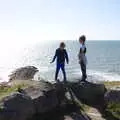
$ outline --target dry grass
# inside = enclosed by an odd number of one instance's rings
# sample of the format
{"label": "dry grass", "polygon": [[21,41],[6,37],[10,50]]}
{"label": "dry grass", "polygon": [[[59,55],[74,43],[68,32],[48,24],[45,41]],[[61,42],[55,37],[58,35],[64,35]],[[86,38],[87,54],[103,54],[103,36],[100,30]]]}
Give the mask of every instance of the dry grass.
{"label": "dry grass", "polygon": [[34,85],[38,82],[35,82],[31,80],[16,80],[14,81],[9,82],[7,85],[3,86],[5,85],[1,85],[0,88],[0,100],[5,97],[12,93],[17,91],[19,87],[20,88],[26,88],[30,86]]}
{"label": "dry grass", "polygon": [[103,85],[107,86],[105,87],[109,89],[112,88],[120,88],[120,81],[115,81],[109,82],[111,81],[107,81],[103,83],[105,84]]}

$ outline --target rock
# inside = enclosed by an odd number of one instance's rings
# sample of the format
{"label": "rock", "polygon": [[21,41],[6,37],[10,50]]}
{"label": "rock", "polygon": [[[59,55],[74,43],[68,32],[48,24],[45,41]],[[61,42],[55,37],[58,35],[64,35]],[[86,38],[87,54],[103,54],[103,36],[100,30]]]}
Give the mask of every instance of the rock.
{"label": "rock", "polygon": [[62,83],[58,83],[60,84],[56,83],[55,82],[54,87],[56,91],[59,104],[65,99],[65,95],[66,89],[65,85]]}
{"label": "rock", "polygon": [[38,73],[38,69],[36,67],[32,66],[25,66],[27,67],[22,67],[17,69],[10,74],[9,76],[10,80],[24,80],[33,79],[34,76],[37,71]]}
{"label": "rock", "polygon": [[37,82],[39,81],[33,81],[31,85],[26,88],[19,88],[18,91],[2,99],[0,102],[2,108],[0,112],[0,120],[25,120],[32,117],[35,114],[41,113],[39,114],[45,113],[51,111],[53,111],[59,104],[63,97],[64,100],[64,94],[65,94],[62,88],[63,85],[54,85],[48,82],[43,81]]}
{"label": "rock", "polygon": [[[104,96],[104,94],[106,91],[105,86],[101,84],[85,83],[84,84],[74,83],[69,82],[66,84],[60,83],[56,84],[52,84],[48,82],[42,81],[33,81],[31,85],[27,86],[27,88],[20,88],[19,87],[18,92],[13,93],[13,94],[6,97],[0,102],[1,107],[0,112],[0,120],[25,120],[37,114],[41,114],[50,113],[50,112],[55,110],[55,108],[61,104],[61,100],[62,102],[65,98],[65,92],[71,90],[74,94],[80,101],[85,103],[88,104],[95,103],[93,104],[99,103]],[[85,114],[85,116],[81,113],[79,114],[73,114],[69,116],[71,119],[75,120],[79,119],[84,120],[89,120]],[[66,120],[68,119],[67,117]]]}
{"label": "rock", "polygon": [[25,120],[32,117],[35,113],[35,111],[31,98],[25,95],[19,93],[15,93],[11,95],[4,98],[1,103],[2,104],[2,108],[0,112],[0,120]]}
{"label": "rock", "polygon": [[104,95],[106,91],[106,89],[104,85],[105,84],[96,84],[87,82],[85,83],[70,83],[69,86],[73,92],[74,94],[77,98],[78,99],[82,102],[89,105],[90,104],[98,104],[101,100],[101,103],[104,98]]}
{"label": "rock", "polygon": [[81,112],[81,114],[75,113],[70,114],[72,115],[68,115],[64,116],[65,119],[63,120],[91,120],[87,115],[83,115]]}
{"label": "rock", "polygon": [[[58,98],[61,99],[65,97],[61,97],[63,95],[65,95],[60,93],[63,89],[60,90],[58,86],[56,87],[52,84],[48,82],[43,81],[37,82],[34,81],[34,82],[35,83],[28,87],[23,89],[20,88],[19,87],[18,92],[12,94],[4,98],[0,103],[1,105],[2,103],[2,110],[0,112],[0,120],[27,120],[25,119],[30,118],[35,114],[41,113],[40,114],[48,112],[53,110],[59,105],[59,101]],[[63,91],[62,93],[64,93]],[[60,94],[60,97],[59,96]]]}
{"label": "rock", "polygon": [[28,88],[24,89],[24,92],[30,97],[31,97],[32,100],[36,111],[36,113],[42,113],[47,112],[54,109],[58,104],[57,90],[56,92],[56,90],[51,83],[43,81],[40,81],[39,84],[38,84],[34,86],[32,86]]}
{"label": "rock", "polygon": [[109,91],[105,94],[104,98],[106,102],[111,102],[120,103],[120,91],[115,90],[111,90]]}

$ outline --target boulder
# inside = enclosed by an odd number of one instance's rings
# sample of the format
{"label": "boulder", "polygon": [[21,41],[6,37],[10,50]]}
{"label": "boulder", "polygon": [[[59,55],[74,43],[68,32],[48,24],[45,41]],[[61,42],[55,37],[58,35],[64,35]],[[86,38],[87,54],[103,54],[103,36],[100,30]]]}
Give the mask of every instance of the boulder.
{"label": "boulder", "polygon": [[116,90],[111,90],[107,92],[106,93],[104,97],[105,101],[108,102],[120,103],[120,91]]}
{"label": "boulder", "polygon": [[[37,114],[39,114],[50,113],[50,112],[55,110],[56,107],[60,105],[61,101],[63,101],[65,98],[65,93],[69,91],[70,91],[75,95],[77,99],[86,104],[99,104],[102,99],[104,99],[104,95],[106,91],[105,86],[102,84],[84,83],[79,83],[69,82],[65,84],[61,83],[54,84],[44,81],[33,81],[32,84],[24,88],[19,88],[18,91],[6,97],[2,100],[0,102],[1,107],[0,112],[0,120],[24,120],[28,119]],[[71,116],[72,115],[68,116],[72,119],[77,119],[86,120],[90,120],[85,116],[81,114],[74,114]],[[67,117],[66,120],[68,119]]]}
{"label": "boulder", "polygon": [[[61,96],[64,95],[59,92],[64,90],[59,88],[59,87],[48,82],[43,81],[37,82],[39,81],[34,81],[34,84],[31,85],[26,88],[20,88],[19,87],[18,92],[13,93],[10,95],[2,99],[0,102],[2,108],[0,112],[0,120],[25,120],[32,117],[35,114],[41,114],[54,110],[59,104],[60,99],[65,98]],[[64,93],[63,91],[62,93]],[[59,96],[60,94],[60,97]]]}
{"label": "boulder", "polygon": [[55,89],[51,83],[43,81],[39,81],[41,82],[37,82],[39,83],[35,85],[28,88],[24,89],[24,91],[28,97],[29,96],[31,98],[35,108],[37,114],[38,113],[42,113],[47,112],[54,109],[58,104],[58,98],[56,89]]}
{"label": "boulder", "polygon": [[94,104],[99,104],[100,100],[102,103],[103,98],[104,100],[104,95],[106,91],[106,89],[104,85],[105,84],[96,84],[87,82],[85,83],[69,83],[69,87],[70,87],[73,93],[77,98],[79,100],[84,103],[89,105]]}
{"label": "boulder", "polygon": [[36,72],[38,72],[38,69],[36,67],[32,66],[25,66],[27,67],[22,67],[17,69],[10,74],[9,77],[10,80],[24,80],[33,79]]}
{"label": "boulder", "polygon": [[0,116],[0,120],[25,120],[32,117],[35,113],[35,111],[31,98],[27,96],[20,93],[15,93],[11,94],[11,95],[4,98],[1,102],[1,107]]}

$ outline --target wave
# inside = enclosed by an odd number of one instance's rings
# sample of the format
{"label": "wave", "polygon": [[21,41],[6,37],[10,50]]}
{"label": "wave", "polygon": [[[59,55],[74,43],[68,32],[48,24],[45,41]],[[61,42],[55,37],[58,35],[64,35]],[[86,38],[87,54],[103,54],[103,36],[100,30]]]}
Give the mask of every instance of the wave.
{"label": "wave", "polygon": [[[98,82],[105,81],[120,81],[120,75],[115,73],[110,73],[104,72],[93,70],[87,70],[88,78],[88,80],[93,81],[100,81]],[[76,69],[73,74],[77,74],[75,75],[81,74],[80,71],[80,69]]]}
{"label": "wave", "polygon": [[[87,70],[88,77],[87,80],[91,82],[96,82],[111,81],[120,81],[120,75],[116,73],[109,73],[111,72],[107,73],[103,72],[94,70]],[[35,80],[40,80],[46,78],[50,77],[49,78],[49,81],[52,81],[52,77],[54,73],[53,72],[53,68],[46,67],[42,67],[38,70],[40,71],[36,73],[34,77]],[[68,79],[71,79],[69,80],[80,78],[81,74],[80,69],[69,69],[68,74],[67,72]],[[1,73],[0,76],[0,83],[3,82],[7,82],[9,81],[9,77],[7,76],[11,73],[9,72],[5,73]],[[50,76],[47,77],[48,73],[50,73]],[[46,73],[47,71],[47,75]],[[42,74],[43,73],[45,74]]]}

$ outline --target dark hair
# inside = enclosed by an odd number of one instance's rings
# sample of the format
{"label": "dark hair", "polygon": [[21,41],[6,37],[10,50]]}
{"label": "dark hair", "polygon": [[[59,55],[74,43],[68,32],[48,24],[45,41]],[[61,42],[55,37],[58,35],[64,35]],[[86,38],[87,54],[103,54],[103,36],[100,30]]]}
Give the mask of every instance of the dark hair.
{"label": "dark hair", "polygon": [[65,47],[65,43],[63,42],[61,42],[60,45],[60,47]]}
{"label": "dark hair", "polygon": [[84,43],[86,41],[86,37],[87,36],[84,35],[80,36],[79,40],[82,40]]}

